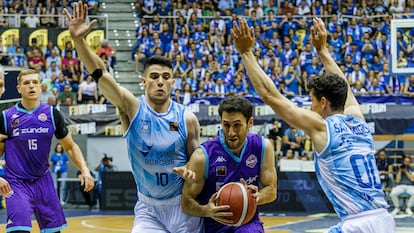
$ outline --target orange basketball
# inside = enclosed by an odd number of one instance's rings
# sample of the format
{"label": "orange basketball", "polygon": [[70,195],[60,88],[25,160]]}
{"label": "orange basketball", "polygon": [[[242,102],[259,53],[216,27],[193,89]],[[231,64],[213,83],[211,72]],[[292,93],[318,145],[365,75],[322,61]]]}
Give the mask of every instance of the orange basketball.
{"label": "orange basketball", "polygon": [[228,224],[231,226],[240,226],[245,224],[250,221],[256,212],[256,201],[253,195],[252,190],[246,188],[242,183],[234,182],[230,182],[221,187],[218,192],[216,202],[216,206],[223,205],[230,205],[230,211],[234,214],[226,219],[233,220],[232,224]]}

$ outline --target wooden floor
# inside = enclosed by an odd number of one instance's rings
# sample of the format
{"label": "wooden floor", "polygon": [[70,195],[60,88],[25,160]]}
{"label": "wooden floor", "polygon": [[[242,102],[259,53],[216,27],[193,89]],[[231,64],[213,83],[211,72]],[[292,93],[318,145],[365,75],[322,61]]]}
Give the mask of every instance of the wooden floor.
{"label": "wooden floor", "polygon": [[[67,218],[68,227],[63,230],[62,233],[104,233],[108,232],[115,233],[121,233],[130,232],[132,227],[133,221],[133,216],[121,216],[109,215],[102,216],[97,215],[93,216],[87,216],[75,217]],[[261,218],[264,223],[264,227],[274,226],[282,224],[286,224],[290,222],[302,221],[307,219],[310,217],[268,217],[262,216]],[[266,230],[265,233],[289,233],[292,231],[286,230]],[[32,233],[40,232],[36,222],[34,220]],[[5,229],[5,224],[0,225],[0,229]]]}
{"label": "wooden floor", "polygon": [[[265,232],[270,233],[322,233],[327,231],[329,227],[338,223],[338,219],[335,215],[322,213],[306,216],[261,216],[261,220],[264,222]],[[129,233],[132,227],[133,219],[133,215],[86,215],[78,217],[67,217],[68,227],[61,232],[63,233]],[[400,216],[395,218],[397,224],[396,233],[413,233],[414,225],[413,217]],[[33,222],[33,228],[32,233],[38,233],[40,232],[36,222]],[[5,224],[0,224],[0,232],[4,232]]]}

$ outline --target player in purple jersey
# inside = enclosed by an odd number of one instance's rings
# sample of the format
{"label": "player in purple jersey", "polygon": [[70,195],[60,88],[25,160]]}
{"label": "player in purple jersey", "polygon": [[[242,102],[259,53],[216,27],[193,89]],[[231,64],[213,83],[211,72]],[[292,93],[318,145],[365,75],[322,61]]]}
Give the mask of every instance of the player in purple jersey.
{"label": "player in purple jersey", "polygon": [[235,21],[231,30],[234,45],[240,54],[248,74],[249,79],[264,102],[270,106],[278,115],[290,125],[303,130],[311,137],[315,149],[315,169],[318,180],[327,197],[331,202],[341,220],[339,224],[330,228],[328,232],[333,233],[348,233],[353,232],[376,233],[388,233],[395,232],[395,223],[393,218],[387,211],[388,205],[384,198],[378,171],[375,165],[373,139],[357,101],[343,73],[329,53],[327,46],[327,32],[323,21],[319,18],[314,18],[311,30],[311,41],[327,73],[309,80],[308,85],[312,102],[311,110],[299,107],[282,95],[259,65],[253,52],[256,42],[253,28],[248,27],[246,20],[242,19],[238,20],[239,26]]}
{"label": "player in purple jersey", "polygon": [[[253,124],[252,109],[252,104],[247,100],[241,97],[232,96],[221,101],[219,108],[219,113],[221,120],[222,129],[219,133],[219,136],[205,142],[193,153],[187,167],[196,173],[196,182],[185,181],[182,197],[182,207],[184,211],[190,215],[205,217],[204,221],[206,233],[225,232],[264,232],[263,225],[258,216],[258,209],[252,220],[243,226],[237,227],[223,225],[223,224],[232,222],[223,218],[232,214],[229,210],[229,206],[216,206],[215,201],[218,189],[223,185],[229,182],[236,182],[241,181],[254,191],[258,206],[275,200],[276,196],[277,177],[274,162],[274,149],[272,143],[268,140],[259,135],[247,133]],[[263,188],[258,189],[259,185]]]}
{"label": "player in purple jersey", "polygon": [[63,115],[53,107],[39,102],[40,84],[40,76],[38,72],[30,69],[21,71],[17,79],[17,89],[22,97],[21,102],[4,111],[0,118],[0,134],[7,135],[8,139],[0,142],[0,155],[4,152],[6,162],[4,178],[0,178],[0,195],[8,196],[6,200],[7,210],[7,227],[6,232],[21,233],[30,232],[32,228],[31,217],[34,213],[42,232],[58,232],[67,226],[63,211],[53,183],[52,177],[49,171],[49,153],[53,135],[55,135],[59,142],[64,148],[74,165],[81,170],[80,183],[85,186],[85,191],[93,190],[94,181],[87,167],[80,148],[73,140],[65,125]]}

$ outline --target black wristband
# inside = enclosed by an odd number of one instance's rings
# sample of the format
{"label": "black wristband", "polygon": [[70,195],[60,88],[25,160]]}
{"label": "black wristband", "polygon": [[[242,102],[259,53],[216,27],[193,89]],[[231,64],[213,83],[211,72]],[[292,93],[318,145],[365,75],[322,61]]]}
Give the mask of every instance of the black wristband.
{"label": "black wristband", "polygon": [[103,73],[102,69],[99,68],[95,70],[91,75],[93,79],[94,79],[97,84],[98,82],[101,77],[102,77]]}

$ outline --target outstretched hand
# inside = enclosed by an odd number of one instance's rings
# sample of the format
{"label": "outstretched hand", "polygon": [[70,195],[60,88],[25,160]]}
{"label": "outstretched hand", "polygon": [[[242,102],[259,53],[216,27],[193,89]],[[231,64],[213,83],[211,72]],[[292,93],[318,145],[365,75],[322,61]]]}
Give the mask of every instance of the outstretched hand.
{"label": "outstretched hand", "polygon": [[89,33],[93,26],[97,23],[96,19],[90,22],[90,25],[86,24],[86,20],[88,15],[88,5],[83,3],[82,1],[78,1],[80,2],[74,4],[73,12],[73,16],[68,13],[67,8],[63,10],[65,15],[67,16],[69,23],[69,30],[71,35],[74,40],[77,39],[83,38]]}
{"label": "outstretched hand", "polygon": [[326,48],[327,42],[327,34],[326,27],[324,23],[320,18],[317,17],[313,19],[313,24],[314,24],[311,28],[311,42],[312,44],[315,48],[318,51],[322,49]]}
{"label": "outstretched hand", "polygon": [[233,38],[233,42],[236,48],[240,54],[242,54],[246,52],[252,51],[253,48],[256,41],[254,34],[254,31],[252,27],[249,28],[246,20],[244,19],[239,19],[238,21],[240,25],[239,27],[237,24],[237,20],[233,20],[233,28],[231,29],[231,33]]}
{"label": "outstretched hand", "polygon": [[184,165],[184,166],[179,167],[175,167],[173,168],[173,172],[175,173],[185,180],[188,180],[192,182],[195,182],[196,178],[196,176],[195,172],[189,169]]}

